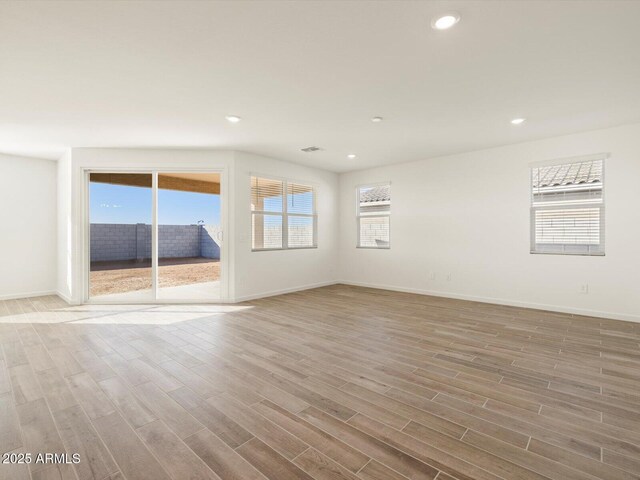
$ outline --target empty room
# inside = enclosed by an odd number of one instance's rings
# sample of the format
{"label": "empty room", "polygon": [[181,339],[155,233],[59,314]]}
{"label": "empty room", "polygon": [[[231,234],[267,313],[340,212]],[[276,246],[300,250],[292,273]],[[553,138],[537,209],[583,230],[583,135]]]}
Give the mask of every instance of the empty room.
{"label": "empty room", "polygon": [[640,0],[268,0],[28,1],[0,0],[0,480],[640,480]]}

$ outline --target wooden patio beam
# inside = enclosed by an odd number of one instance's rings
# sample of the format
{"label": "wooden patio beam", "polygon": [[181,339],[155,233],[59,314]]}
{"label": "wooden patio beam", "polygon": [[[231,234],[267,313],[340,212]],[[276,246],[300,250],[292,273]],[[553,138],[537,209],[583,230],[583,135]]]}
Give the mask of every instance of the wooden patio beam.
{"label": "wooden patio beam", "polygon": [[[220,184],[216,182],[212,182],[176,177],[165,174],[159,174],[158,179],[158,187],[161,189],[183,191],[212,194],[220,194]],[[150,174],[116,173],[90,173],[90,182],[151,188],[152,184],[152,178]]]}

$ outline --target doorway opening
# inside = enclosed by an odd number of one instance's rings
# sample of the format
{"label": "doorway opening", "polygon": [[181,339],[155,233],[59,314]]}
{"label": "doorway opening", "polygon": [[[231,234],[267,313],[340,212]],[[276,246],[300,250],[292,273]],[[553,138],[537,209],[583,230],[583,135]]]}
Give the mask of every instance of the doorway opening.
{"label": "doorway opening", "polygon": [[222,216],[221,201],[221,172],[152,172],[148,173],[88,172],[89,209],[89,255],[88,300],[100,302],[194,301],[216,301],[221,299]]}

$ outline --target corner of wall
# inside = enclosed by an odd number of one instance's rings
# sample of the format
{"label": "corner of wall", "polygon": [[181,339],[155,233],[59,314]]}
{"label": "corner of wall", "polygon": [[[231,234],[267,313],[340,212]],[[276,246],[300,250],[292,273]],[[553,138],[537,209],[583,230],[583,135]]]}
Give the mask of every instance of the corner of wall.
{"label": "corner of wall", "polygon": [[[335,283],[337,278],[338,220],[338,178],[337,173],[246,152],[235,151],[231,182],[232,196],[232,233],[231,257],[234,267],[231,299],[238,301],[292,291]],[[254,174],[311,182],[318,187],[318,248],[286,251],[251,252],[250,189],[249,175]]]}
{"label": "corner of wall", "polygon": [[[463,153],[348,172],[340,175],[340,239],[339,244],[340,280],[346,283],[393,290],[550,310],[568,313],[633,321],[640,321],[640,301],[633,291],[640,278],[637,267],[640,257],[635,240],[640,229],[640,214],[628,205],[637,204],[640,198],[636,185],[640,167],[636,160],[640,154],[640,123],[554,137]],[[606,168],[606,218],[607,256],[598,257],[529,254],[530,212],[529,171],[531,162],[587,155],[600,152],[611,152]],[[392,248],[386,251],[363,251],[355,248],[354,189],[356,185],[387,180],[393,181]],[[579,290],[583,284],[588,284],[588,296]]]}
{"label": "corner of wall", "polygon": [[72,152],[69,148],[58,161],[57,168],[57,294],[66,301],[70,303],[72,296],[72,257],[71,253],[72,245],[72,165]]}

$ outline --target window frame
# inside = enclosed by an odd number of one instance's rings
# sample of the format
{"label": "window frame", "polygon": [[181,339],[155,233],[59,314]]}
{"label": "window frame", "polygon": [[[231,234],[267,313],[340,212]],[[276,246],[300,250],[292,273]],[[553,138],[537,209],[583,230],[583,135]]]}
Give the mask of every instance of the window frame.
{"label": "window frame", "polygon": [[[303,181],[269,175],[251,173],[249,176],[249,186],[251,230],[251,252],[257,252],[272,251],[291,250],[318,249],[318,223],[317,200],[317,188],[315,182]],[[252,178],[256,178],[281,182],[283,186],[282,205],[282,212],[277,212],[251,209],[252,193]],[[254,224],[253,219],[255,215],[259,215],[282,216],[282,246],[278,248],[253,248],[254,236]],[[288,213],[288,184],[308,186],[312,189],[313,194],[312,201],[312,209],[313,213],[309,214],[297,213]],[[313,218],[312,235],[312,245],[308,246],[289,246],[289,216],[294,217]]]}
{"label": "window frame", "polygon": [[[369,215],[361,215],[360,208],[360,190],[363,188],[375,188],[375,187],[388,185],[391,193],[392,187],[392,181],[384,181],[380,182],[362,184],[355,186],[356,196],[355,194],[356,218],[356,248],[359,249],[386,250],[391,250],[391,217],[392,211],[391,206],[392,202],[391,195],[390,196],[388,213]],[[361,218],[388,218],[389,239],[387,246],[364,246],[360,244],[361,238]]]}
{"label": "window frame", "polygon": [[[560,255],[602,257],[606,255],[605,229],[606,205],[605,199],[606,195],[606,166],[609,153],[563,158],[550,161],[532,163],[529,168],[530,212],[530,254],[537,255]],[[591,202],[584,200],[564,205],[558,203],[547,205],[534,205],[535,194],[533,186],[534,174],[535,169],[544,167],[588,162],[589,161],[602,161],[601,186],[601,201]],[[536,243],[536,212],[540,211],[563,210],[570,210],[573,209],[599,209],[599,242],[597,246],[599,250],[591,252],[588,244],[574,244],[564,243],[560,244]],[[557,246],[557,251],[540,249],[537,245]],[[587,251],[570,251],[572,246],[586,247]]]}

